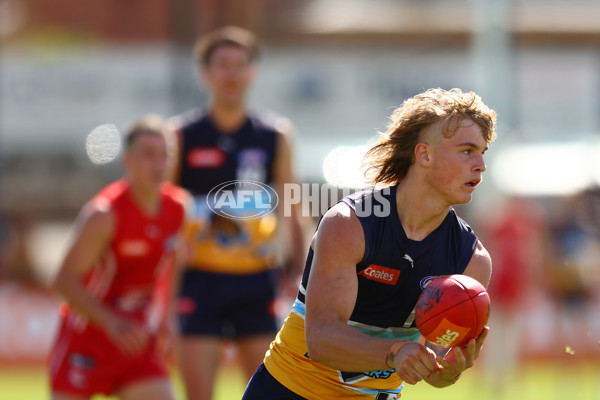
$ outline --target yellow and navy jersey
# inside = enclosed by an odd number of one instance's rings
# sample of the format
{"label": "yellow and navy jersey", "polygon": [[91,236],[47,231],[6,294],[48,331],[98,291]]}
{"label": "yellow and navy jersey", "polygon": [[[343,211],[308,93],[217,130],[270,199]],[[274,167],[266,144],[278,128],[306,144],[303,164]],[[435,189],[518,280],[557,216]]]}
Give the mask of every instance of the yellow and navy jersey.
{"label": "yellow and navy jersey", "polygon": [[[418,298],[429,280],[436,276],[461,273],[465,270],[475,249],[477,238],[469,226],[451,209],[442,224],[422,241],[413,241],[406,236],[398,216],[396,201],[396,187],[358,192],[342,200],[354,210],[363,228],[365,239],[365,252],[363,258],[356,266],[358,285],[357,299],[348,325],[370,336],[389,339],[418,341],[421,336],[414,323],[414,311]],[[264,362],[269,373],[290,390],[308,399],[375,399],[383,394],[399,396],[403,383],[394,370],[353,372],[335,370],[310,359],[305,340],[305,299],[314,251],[309,250],[301,286],[291,312],[266,355]]]}
{"label": "yellow and navy jersey", "polygon": [[190,192],[195,200],[195,221],[191,230],[192,244],[189,267],[211,272],[230,274],[247,274],[261,272],[273,266],[275,251],[273,242],[276,236],[277,220],[273,212],[254,218],[245,218],[243,213],[248,211],[247,207],[240,210],[239,218],[228,218],[214,212],[207,201],[209,195],[225,183],[236,181],[251,182],[272,188],[274,162],[276,155],[278,131],[276,126],[281,123],[282,118],[269,113],[248,113],[245,122],[237,131],[225,133],[220,131],[212,121],[207,110],[196,110],[175,118],[175,125],[180,134],[179,169],[178,184]]}

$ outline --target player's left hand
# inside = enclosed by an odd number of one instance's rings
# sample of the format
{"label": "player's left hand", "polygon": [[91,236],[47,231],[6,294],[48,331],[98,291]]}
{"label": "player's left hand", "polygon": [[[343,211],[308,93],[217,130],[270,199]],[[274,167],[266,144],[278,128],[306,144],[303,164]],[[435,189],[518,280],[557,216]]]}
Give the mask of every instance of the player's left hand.
{"label": "player's left hand", "polygon": [[489,331],[489,327],[486,326],[480,335],[476,338],[472,339],[465,345],[461,347],[455,347],[444,357],[437,357],[438,362],[442,367],[438,372],[442,379],[453,383],[457,380],[461,373],[474,365],[474,362],[478,357],[484,341]]}

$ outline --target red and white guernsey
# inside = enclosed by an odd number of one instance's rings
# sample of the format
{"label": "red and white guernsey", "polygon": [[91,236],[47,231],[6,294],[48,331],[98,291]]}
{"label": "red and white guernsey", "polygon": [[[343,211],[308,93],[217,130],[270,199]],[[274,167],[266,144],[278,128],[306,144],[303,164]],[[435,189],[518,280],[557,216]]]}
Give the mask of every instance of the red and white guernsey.
{"label": "red and white guernsey", "polygon": [[142,325],[153,335],[143,351],[135,355],[125,355],[102,329],[89,323],[84,317],[67,307],[62,308],[62,323],[49,361],[50,381],[53,392],[88,398],[97,393],[112,394],[128,384],[142,380],[167,377],[165,361],[158,350],[157,329],[165,314],[171,276],[174,269],[176,241],[184,218],[184,191],[166,182],[160,187],[160,211],[151,215],[145,213],[136,205],[131,196],[128,182],[123,179],[109,185],[91,200],[101,207],[109,207],[114,217],[114,228],[111,240],[84,278],[84,284],[88,292],[106,306],[128,319]]}
{"label": "red and white guernsey", "polygon": [[[175,261],[175,251],[177,236],[184,218],[183,191],[172,184],[164,183],[160,189],[161,198],[159,211],[152,215],[144,213],[134,202],[129,190],[129,184],[124,178],[107,186],[93,198],[92,202],[105,203],[110,209],[114,217],[114,227],[112,239],[100,258],[94,264],[84,279],[85,286],[90,294],[118,313],[146,326],[152,330],[155,329],[164,310],[171,271]],[[88,325],[84,319],[71,312],[71,327],[80,332]]]}

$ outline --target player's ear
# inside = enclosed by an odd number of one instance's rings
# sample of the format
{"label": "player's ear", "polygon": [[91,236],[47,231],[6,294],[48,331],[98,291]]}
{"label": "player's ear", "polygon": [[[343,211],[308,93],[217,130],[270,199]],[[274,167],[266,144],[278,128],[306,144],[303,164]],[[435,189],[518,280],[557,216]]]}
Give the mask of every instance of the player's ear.
{"label": "player's ear", "polygon": [[201,64],[203,65],[198,66],[197,70],[198,72],[198,77],[202,83],[203,83],[207,84],[211,82],[211,70],[210,66],[206,64]]}
{"label": "player's ear", "polygon": [[415,147],[415,162],[424,167],[428,167],[431,162],[431,147],[425,142],[419,142]]}

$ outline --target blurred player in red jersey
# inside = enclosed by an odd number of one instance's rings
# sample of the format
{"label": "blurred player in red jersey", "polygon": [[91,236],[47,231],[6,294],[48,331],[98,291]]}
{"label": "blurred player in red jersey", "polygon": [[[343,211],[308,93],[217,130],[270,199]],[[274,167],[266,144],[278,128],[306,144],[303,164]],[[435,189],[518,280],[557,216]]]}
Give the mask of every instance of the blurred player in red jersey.
{"label": "blurred player in red jersey", "polygon": [[[512,378],[518,373],[521,351],[523,347],[523,319],[538,290],[538,283],[544,278],[540,276],[547,253],[545,246],[547,231],[542,208],[536,200],[524,197],[509,197],[491,207],[488,203],[480,216],[480,223],[486,239],[490,255],[494,261],[494,277],[488,289],[493,309],[490,315],[490,325],[494,327],[486,341],[486,348],[483,359],[483,379],[478,381],[494,389],[494,393],[497,398],[503,398]],[[488,214],[490,209],[496,210],[493,215]]]}
{"label": "blurred player in red jersey", "polygon": [[84,206],[78,220],[76,238],[67,253],[55,283],[56,289],[65,297],[71,309],[63,310],[61,327],[50,358],[50,374],[53,400],[70,400],[87,399],[98,393],[117,396],[121,399],[129,400],[174,399],[165,366],[164,356],[159,350],[158,332],[167,322],[167,298],[172,289],[165,285],[174,281],[173,274],[183,247],[180,233],[184,222],[185,192],[164,180],[167,166],[167,147],[163,129],[163,121],[159,117],[147,116],[136,123],[126,135],[124,161],[126,173],[123,178],[109,185]]}

